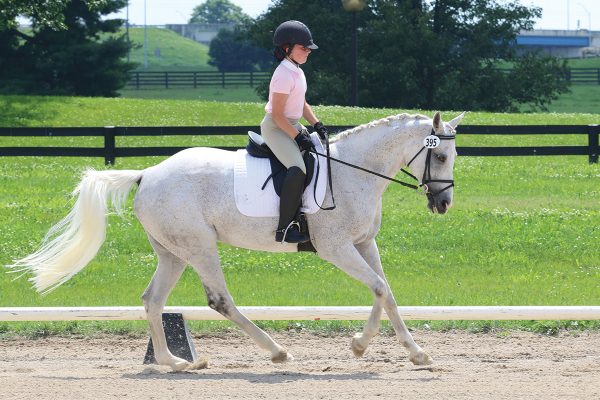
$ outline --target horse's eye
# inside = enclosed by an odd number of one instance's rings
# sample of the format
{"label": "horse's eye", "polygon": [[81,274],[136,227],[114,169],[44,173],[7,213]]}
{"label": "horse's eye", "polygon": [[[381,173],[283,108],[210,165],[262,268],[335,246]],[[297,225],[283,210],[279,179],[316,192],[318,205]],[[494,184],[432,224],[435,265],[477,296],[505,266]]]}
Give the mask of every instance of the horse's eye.
{"label": "horse's eye", "polygon": [[436,158],[441,162],[443,163],[447,160],[447,156],[444,154],[442,154],[434,153]]}

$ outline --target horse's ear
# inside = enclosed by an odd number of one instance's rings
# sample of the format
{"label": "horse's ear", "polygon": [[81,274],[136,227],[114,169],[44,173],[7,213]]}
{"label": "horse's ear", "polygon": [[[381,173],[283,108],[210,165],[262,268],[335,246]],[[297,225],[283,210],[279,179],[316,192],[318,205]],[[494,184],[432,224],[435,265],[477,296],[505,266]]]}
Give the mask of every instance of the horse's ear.
{"label": "horse's ear", "polygon": [[465,116],[465,112],[462,113],[447,123],[454,129],[456,129],[456,128],[460,122],[464,117]]}
{"label": "horse's ear", "polygon": [[436,132],[440,131],[442,122],[440,112],[436,112],[433,118],[433,128],[435,132]]}

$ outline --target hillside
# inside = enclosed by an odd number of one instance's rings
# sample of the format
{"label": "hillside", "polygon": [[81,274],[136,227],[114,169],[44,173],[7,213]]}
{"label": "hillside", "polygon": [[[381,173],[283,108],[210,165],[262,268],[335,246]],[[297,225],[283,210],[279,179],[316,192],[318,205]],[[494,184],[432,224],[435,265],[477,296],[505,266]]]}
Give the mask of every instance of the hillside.
{"label": "hillside", "polygon": [[[152,27],[147,29],[148,47],[148,70],[155,71],[167,70],[171,71],[176,70],[192,70],[196,71],[205,70],[216,70],[216,68],[208,65],[208,46],[199,43],[181,36],[170,30]],[[144,29],[141,27],[129,28],[130,40],[136,45],[130,55],[130,60],[139,63],[139,69],[143,69],[144,51],[143,47],[144,41]]]}

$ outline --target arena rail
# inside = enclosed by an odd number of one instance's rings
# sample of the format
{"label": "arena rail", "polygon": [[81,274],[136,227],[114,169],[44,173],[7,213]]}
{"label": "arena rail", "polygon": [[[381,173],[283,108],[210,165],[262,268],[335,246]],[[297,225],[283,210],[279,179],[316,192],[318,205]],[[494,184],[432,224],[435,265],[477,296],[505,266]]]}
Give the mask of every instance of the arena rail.
{"label": "arena rail", "polygon": [[[104,147],[30,147],[20,146],[16,147],[0,146],[0,156],[50,156],[103,157],[106,165],[114,165],[117,157],[169,156],[187,147],[116,147],[116,137],[147,136],[227,136],[231,135],[246,136],[248,130],[260,131],[259,126],[211,126],[129,127],[105,126],[107,127],[84,127],[0,128],[0,137],[83,137],[104,137]],[[571,155],[588,156],[589,163],[597,163],[600,152],[599,138],[600,134],[600,125],[592,125],[477,125],[460,125],[457,130],[462,135],[585,135],[588,139],[587,145],[573,146],[559,146],[485,147],[479,146],[457,147],[459,156],[528,156]],[[328,126],[333,133],[353,126]],[[235,150],[240,147],[220,147],[216,147],[227,150]]]}
{"label": "arena rail", "polygon": [[[600,306],[413,306],[397,307],[404,320],[600,320]],[[0,308],[0,321],[10,322],[25,321],[118,320],[146,320],[145,308],[138,306],[117,307],[12,307]],[[368,320],[372,307],[366,306],[243,306],[238,308],[249,318],[255,320]],[[208,307],[185,307],[171,306],[165,308],[164,312],[182,314],[185,320],[226,320],[223,316]],[[381,319],[387,319],[385,312]]]}

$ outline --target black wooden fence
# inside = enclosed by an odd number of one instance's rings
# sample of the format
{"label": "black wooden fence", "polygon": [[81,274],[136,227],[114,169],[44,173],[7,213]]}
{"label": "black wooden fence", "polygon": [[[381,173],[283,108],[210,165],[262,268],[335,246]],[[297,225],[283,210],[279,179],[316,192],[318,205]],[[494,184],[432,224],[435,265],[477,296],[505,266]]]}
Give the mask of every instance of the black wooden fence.
{"label": "black wooden fence", "polygon": [[[224,88],[234,86],[248,86],[252,87],[261,82],[270,78],[270,73],[265,71],[251,72],[229,72],[207,71],[164,71],[160,72],[152,71],[136,71],[131,73],[131,78],[127,83],[125,88],[130,89],[194,88],[212,86],[216,86]],[[596,84],[600,85],[600,68],[572,68],[567,71],[566,79],[569,83],[576,84]],[[500,69],[508,73],[511,69]]]}
{"label": "black wooden fence", "polygon": [[[103,157],[106,164],[114,164],[117,157],[169,156],[188,147],[117,147],[115,137],[120,136],[165,136],[208,135],[212,136],[223,135],[246,135],[248,130],[261,131],[258,126],[228,126],[198,127],[69,127],[47,128],[0,128],[0,137],[66,137],[71,136],[104,137],[104,147],[0,147],[0,156],[68,156]],[[588,141],[587,146],[541,146],[519,147],[457,147],[459,156],[520,156],[575,155],[588,156],[589,163],[597,163],[600,152],[599,140],[600,132],[600,125],[517,125],[509,126],[464,125],[457,127],[460,135],[587,135]],[[350,128],[350,126],[329,126],[332,131],[339,131]],[[238,147],[217,147],[228,150],[236,150]]]}
{"label": "black wooden fence", "polygon": [[132,72],[131,78],[125,87],[126,89],[163,88],[195,88],[207,86],[218,86],[223,88],[234,86],[248,86],[253,87],[257,84],[270,78],[270,72],[228,72],[206,71],[168,71],[162,72],[142,71]]}

